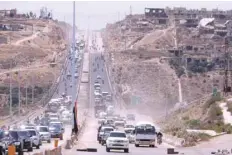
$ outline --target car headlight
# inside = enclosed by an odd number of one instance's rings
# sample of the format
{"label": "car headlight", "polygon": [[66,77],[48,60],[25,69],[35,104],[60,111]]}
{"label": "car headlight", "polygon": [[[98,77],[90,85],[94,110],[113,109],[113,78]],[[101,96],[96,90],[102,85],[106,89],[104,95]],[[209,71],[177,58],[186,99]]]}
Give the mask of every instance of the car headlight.
{"label": "car headlight", "polygon": [[20,142],[14,142],[14,145],[18,146],[19,144],[20,146]]}
{"label": "car headlight", "polygon": [[0,142],[0,146],[6,146],[6,144],[2,142]]}
{"label": "car headlight", "polygon": [[129,141],[127,140],[122,141],[125,143],[129,143]]}
{"label": "car headlight", "polygon": [[115,141],[112,140],[108,140],[109,143],[113,143]]}

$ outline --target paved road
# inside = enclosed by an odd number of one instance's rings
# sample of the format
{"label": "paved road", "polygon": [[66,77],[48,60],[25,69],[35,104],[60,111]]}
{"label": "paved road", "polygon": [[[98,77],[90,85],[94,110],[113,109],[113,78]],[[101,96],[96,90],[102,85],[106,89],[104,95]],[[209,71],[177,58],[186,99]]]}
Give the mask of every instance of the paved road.
{"label": "paved road", "polygon": [[[96,138],[97,132],[97,128],[98,126],[97,121],[92,114],[89,118],[88,118],[86,127],[79,139],[78,145],[73,148],[74,149],[69,150],[65,150],[65,154],[74,155],[78,154],[76,150],[78,148],[97,148],[97,152],[96,153],[86,152],[79,152],[79,153],[85,155],[83,154],[91,155],[89,154],[100,155],[104,155],[108,154],[105,149],[105,146],[101,146],[97,141]],[[94,100],[93,89],[93,85],[95,78],[96,80],[97,75],[100,75],[104,80],[104,84],[102,84],[102,87],[103,91],[107,91],[110,92],[110,88],[109,83],[103,61],[98,59],[99,60],[95,60],[95,58],[100,56],[101,55],[99,51],[93,50],[90,48],[90,72],[91,78],[90,76],[91,98],[92,106],[94,105],[93,98]],[[211,151],[217,151],[217,149],[231,149],[230,146],[231,142],[232,142],[231,138],[226,138],[229,136],[224,136],[224,142],[222,143],[220,142],[222,141],[219,137],[218,143],[206,143],[199,145],[195,147],[185,148],[176,148],[174,149],[180,153],[187,155],[207,155],[211,154]],[[130,145],[130,152],[129,154],[137,155],[146,154],[153,154],[166,155],[167,153],[167,148],[172,148],[174,147],[164,143],[162,145],[158,145],[156,148],[142,147],[137,148],[132,145]],[[148,116],[139,114],[138,112],[134,110],[126,109],[126,113],[134,113],[136,116],[136,121],[148,120],[152,121],[152,118]],[[96,72],[92,72],[94,68],[97,68],[96,64],[99,64],[99,70],[98,68]],[[115,154],[122,153],[119,151],[115,151],[117,152],[112,152],[109,154]],[[120,112],[120,109],[117,109],[118,112]],[[93,36],[89,39],[93,38]]]}
{"label": "paved road", "polygon": [[[94,117],[93,112],[87,120],[87,124],[82,134],[81,136],[80,134],[78,145],[76,146],[71,150],[68,150],[64,152],[67,153],[71,155],[77,154],[75,150],[78,148],[97,148],[99,152],[95,153],[89,153],[83,152],[83,154],[94,154],[98,155],[107,154],[105,148],[105,146],[101,146],[97,141],[97,127],[98,129],[97,119]],[[104,81],[104,83],[101,83],[102,87],[102,91],[104,91],[111,92],[109,82],[107,76],[105,67],[104,62],[103,60],[99,59],[101,55],[101,49],[99,50],[94,50],[90,48],[89,47],[90,51],[90,79],[91,101],[91,105],[94,106],[94,91],[93,84],[99,74]],[[159,146],[161,149],[158,149],[158,152],[157,151],[157,149],[146,147],[148,148],[136,148],[135,146],[131,144],[130,149],[131,154],[139,154],[149,152],[154,152],[154,153],[165,152],[165,149],[161,148],[165,148],[169,147],[169,145],[163,145]],[[139,121],[144,119],[147,120],[146,116],[139,116],[137,120]],[[90,36],[90,41],[95,37],[91,36]],[[119,114],[120,109],[116,110]],[[134,113],[133,111],[129,111],[130,113]],[[98,33],[97,37],[101,36]],[[120,153],[120,150],[115,153]],[[97,41],[98,44],[101,41]],[[96,67],[98,63],[99,67]],[[93,35],[97,35],[95,34],[93,33]],[[92,70],[96,69],[96,71]]]}
{"label": "paved road", "polygon": [[[66,74],[64,74],[60,76],[61,80],[58,87],[58,92],[59,93],[55,92],[52,98],[57,98],[61,97],[62,93],[65,92],[65,87],[67,88],[67,95],[76,95],[79,82],[79,78],[75,79],[74,77],[74,82],[72,82],[71,78],[69,80],[67,77],[67,73],[72,70],[72,65],[76,66],[77,64],[73,62],[73,63],[68,59],[67,69],[65,73]],[[72,126],[71,124],[69,125],[65,125],[65,131],[63,137],[64,138],[63,140],[59,140],[59,146],[64,146],[66,142],[67,139],[70,139],[71,135]],[[54,148],[54,138],[50,144],[45,142],[41,147],[40,149],[34,149],[33,153],[35,153],[44,152],[45,150]],[[71,88],[70,86],[71,82],[73,85]],[[25,153],[26,155],[32,153]],[[82,68],[80,68],[79,73],[81,69],[82,71]],[[67,86],[65,86],[65,83],[66,83]],[[73,59],[74,61],[74,58]],[[73,77],[73,74],[72,75]]]}

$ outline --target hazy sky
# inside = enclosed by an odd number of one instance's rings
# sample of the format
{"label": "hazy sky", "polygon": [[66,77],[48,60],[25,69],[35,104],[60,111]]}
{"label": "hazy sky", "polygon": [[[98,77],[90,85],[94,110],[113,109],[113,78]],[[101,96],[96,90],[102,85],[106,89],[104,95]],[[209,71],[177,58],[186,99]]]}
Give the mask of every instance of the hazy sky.
{"label": "hazy sky", "polygon": [[[116,21],[125,17],[125,14],[129,14],[130,10],[130,6],[132,6],[132,13],[143,13],[145,7],[165,8],[166,6],[171,7],[175,7],[173,6],[180,7],[178,6],[195,9],[200,8],[205,8],[210,9],[215,8],[227,10],[232,9],[232,2],[226,1],[203,2],[189,1],[185,2],[181,1],[162,1],[146,2],[142,1],[138,2],[132,2],[128,1],[122,2],[112,2],[114,1],[106,2],[101,1],[97,2],[86,1],[80,2],[76,2],[76,23],[79,28],[84,29],[88,27],[88,23],[91,29],[99,29],[105,27],[106,23],[111,23]],[[0,9],[10,9],[17,8],[19,12],[27,12],[31,11],[36,12],[39,16],[39,11],[41,7],[46,6],[50,10],[52,10],[55,18],[59,20],[64,20],[72,25],[72,1],[60,2],[44,2],[40,1],[36,2],[28,1],[17,2],[11,1],[0,1]]]}

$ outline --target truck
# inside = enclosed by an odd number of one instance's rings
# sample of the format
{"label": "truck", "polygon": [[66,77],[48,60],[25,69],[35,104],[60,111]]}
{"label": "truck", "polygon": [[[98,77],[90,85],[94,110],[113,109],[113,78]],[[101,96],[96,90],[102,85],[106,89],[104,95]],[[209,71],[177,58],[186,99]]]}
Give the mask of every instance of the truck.
{"label": "truck", "polygon": [[106,110],[106,105],[102,104],[95,104],[94,111],[95,109],[95,116],[97,117],[99,113]]}

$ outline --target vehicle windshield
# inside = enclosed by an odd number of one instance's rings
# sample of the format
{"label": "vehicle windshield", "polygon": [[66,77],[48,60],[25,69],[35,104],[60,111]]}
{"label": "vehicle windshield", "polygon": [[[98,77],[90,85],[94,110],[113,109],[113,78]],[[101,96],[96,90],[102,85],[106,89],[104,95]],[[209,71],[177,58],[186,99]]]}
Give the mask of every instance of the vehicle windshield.
{"label": "vehicle windshield", "polygon": [[110,132],[114,130],[113,128],[105,128],[104,127],[103,132]]}
{"label": "vehicle windshield", "polygon": [[17,139],[19,135],[17,131],[10,131],[9,134],[10,136]]}
{"label": "vehicle windshield", "polygon": [[134,128],[134,126],[132,125],[126,125],[125,128]]}
{"label": "vehicle windshield", "polygon": [[126,138],[126,134],[125,133],[117,132],[112,132],[111,134],[110,132],[110,137],[115,137]]}
{"label": "vehicle windshield", "polygon": [[1,131],[0,129],[0,139],[4,138],[4,131]]}
{"label": "vehicle windshield", "polygon": [[108,95],[108,92],[103,92],[102,95],[104,96]]}
{"label": "vehicle windshield", "polygon": [[25,129],[34,129],[34,127],[32,126],[26,126]]}
{"label": "vehicle windshield", "polygon": [[18,134],[20,136],[26,137],[30,137],[30,133],[27,131],[19,131]]}
{"label": "vehicle windshield", "polygon": [[135,128],[135,132],[138,134],[155,134],[155,128],[152,126],[138,126]]}
{"label": "vehicle windshield", "polygon": [[127,134],[130,134],[133,130],[125,130],[126,135]]}
{"label": "vehicle windshield", "polygon": [[46,127],[39,127],[39,132],[49,132],[48,128]]}
{"label": "vehicle windshield", "polygon": [[123,122],[115,122],[115,125],[123,125],[125,123]]}
{"label": "vehicle windshield", "polygon": [[52,124],[49,126],[50,130],[54,130],[58,131],[61,130],[62,126],[59,124]]}
{"label": "vehicle windshield", "polygon": [[36,134],[37,133],[33,130],[30,130],[28,131],[31,136],[35,136]]}

